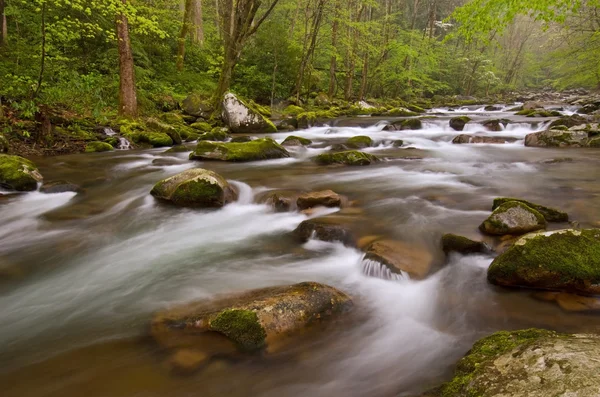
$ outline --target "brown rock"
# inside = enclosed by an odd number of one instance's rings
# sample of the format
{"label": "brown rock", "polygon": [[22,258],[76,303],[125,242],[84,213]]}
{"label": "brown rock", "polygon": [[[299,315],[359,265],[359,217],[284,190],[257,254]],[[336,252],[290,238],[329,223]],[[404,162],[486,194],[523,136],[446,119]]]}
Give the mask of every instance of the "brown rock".
{"label": "brown rock", "polygon": [[388,267],[392,272],[399,273],[408,273],[411,278],[422,279],[428,275],[431,269],[433,262],[433,257],[429,251],[423,247],[417,245],[399,241],[391,240],[380,240],[371,244],[367,250],[366,259],[374,260],[379,262]]}
{"label": "brown rock", "polygon": [[173,354],[168,363],[171,369],[175,372],[183,374],[189,374],[194,372],[210,360],[210,356],[202,351],[191,349],[179,349]]}
{"label": "brown rock", "polygon": [[298,197],[297,202],[297,207],[302,210],[318,206],[331,207],[341,207],[343,201],[345,201],[343,197],[336,193],[330,190],[326,190],[324,191],[312,192],[303,194]]}

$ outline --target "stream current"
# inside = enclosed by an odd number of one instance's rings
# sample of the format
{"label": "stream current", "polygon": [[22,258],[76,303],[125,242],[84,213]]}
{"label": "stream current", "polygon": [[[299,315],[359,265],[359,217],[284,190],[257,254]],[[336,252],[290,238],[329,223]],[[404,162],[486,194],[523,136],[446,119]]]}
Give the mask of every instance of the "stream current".
{"label": "stream current", "polygon": [[[489,215],[493,198],[503,196],[519,197],[564,210],[582,227],[600,227],[600,153],[593,149],[540,149],[524,147],[524,135],[543,129],[548,120],[520,118],[511,113],[464,109],[457,113],[437,108],[420,131],[382,131],[389,118],[339,119],[330,126],[270,135],[279,142],[291,134],[314,140],[310,148],[291,148],[292,158],[240,164],[189,161],[186,153],[164,153],[165,149],[86,154],[34,159],[46,181],[67,180],[83,187],[83,193],[5,195],[0,198],[0,379],[3,397],[96,396],[411,396],[450,379],[454,365],[478,338],[499,330],[539,327],[571,332],[600,332],[600,316],[566,312],[553,304],[534,299],[530,292],[499,289],[486,283],[486,270],[494,257],[482,255],[444,257],[438,244],[443,233],[455,233],[481,240],[477,227]],[[238,361],[218,360],[199,372],[185,377],[170,372],[160,351],[147,335],[152,314],[171,305],[209,298],[217,294],[312,280],[332,285],[351,295],[356,303],[352,320],[338,323],[317,336],[300,338],[288,352]],[[366,230],[428,247],[440,266],[427,280],[383,279],[366,275],[361,251],[338,244],[312,240],[301,246],[288,236],[308,216],[297,212],[279,213],[255,202],[256,195],[268,189],[331,190],[346,196],[364,211]],[[208,211],[174,208],[157,203],[148,193],[156,181],[193,167],[210,168],[234,183],[240,191],[240,200],[221,209]],[[366,150],[387,160],[368,167],[319,167],[309,159],[356,135],[369,135],[378,145]],[[513,138],[514,143],[454,145],[451,138],[459,134],[448,126],[449,118],[464,113],[475,119],[462,133]],[[512,122],[502,132],[486,132],[477,121],[508,117]],[[403,139],[403,148],[393,147],[393,140]]]}

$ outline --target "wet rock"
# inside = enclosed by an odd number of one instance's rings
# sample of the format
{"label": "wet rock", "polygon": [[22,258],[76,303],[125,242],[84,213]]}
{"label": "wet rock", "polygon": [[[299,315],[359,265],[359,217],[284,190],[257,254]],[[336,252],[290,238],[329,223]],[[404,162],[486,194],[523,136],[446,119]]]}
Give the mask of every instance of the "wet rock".
{"label": "wet rock", "polygon": [[151,327],[152,335],[159,344],[166,347],[181,346],[182,343],[189,343],[189,339],[199,338],[205,333],[219,333],[234,343],[239,351],[252,353],[270,348],[274,344],[278,344],[285,338],[292,342],[294,335],[314,324],[332,319],[352,308],[352,301],[346,294],[330,286],[312,282],[305,282],[292,285],[271,287],[249,291],[236,295],[197,302],[161,312],[154,316]]}
{"label": "wet rock", "polygon": [[505,234],[519,235],[546,228],[546,221],[541,213],[521,202],[515,201],[509,201],[504,203],[495,209],[490,217],[480,225],[480,229],[483,233],[491,235],[507,235]]}
{"label": "wet rock", "polygon": [[214,160],[236,162],[245,162],[272,159],[286,158],[290,156],[287,150],[270,138],[261,138],[249,142],[241,143],[223,143],[204,141],[199,142],[193,153],[190,154],[190,160]]}
{"label": "wet rock", "polygon": [[492,211],[496,210],[500,206],[508,202],[513,201],[522,203],[535,210],[542,214],[546,221],[551,222],[568,222],[569,219],[568,214],[556,209],[540,205],[523,200],[514,198],[495,198],[493,204]]}
{"label": "wet rock", "polygon": [[350,149],[362,149],[373,146],[373,141],[370,137],[366,136],[356,136],[351,138],[350,138],[346,141],[345,146],[346,147]]}
{"label": "wet rock", "polygon": [[174,146],[164,152],[165,153],[178,153],[189,152],[193,150],[192,148],[184,145],[176,145],[178,146]]}
{"label": "wet rock", "polygon": [[277,212],[284,212],[295,211],[297,208],[297,204],[296,204],[299,193],[295,191],[281,190],[274,191],[268,191],[257,195],[256,201],[261,204],[265,204],[273,208]]}
{"label": "wet rock", "polygon": [[587,295],[600,294],[600,229],[577,230],[571,229],[566,230],[534,233],[522,237],[510,248],[494,260],[488,270],[488,281],[496,285],[515,287],[522,287],[576,293]]}
{"label": "wet rock", "polygon": [[456,117],[451,119],[450,122],[450,127],[456,131],[463,131],[466,124],[472,120],[469,117],[465,116],[459,116],[461,117]]}
{"label": "wet rock", "polygon": [[484,111],[488,112],[495,111],[501,111],[502,109],[502,107],[494,105],[489,105],[484,108]]}
{"label": "wet rock", "polygon": [[320,165],[326,165],[341,164],[353,166],[364,166],[369,165],[380,160],[375,156],[367,153],[356,151],[343,151],[345,152],[331,153],[325,153],[318,156],[313,160]]}
{"label": "wet rock", "polygon": [[600,353],[600,339],[597,335],[561,334],[546,330],[531,329],[519,331],[500,331],[476,342],[466,356],[458,362],[453,379],[438,390],[434,395],[462,397],[474,396],[489,397],[522,396],[534,397],[561,396],[581,397],[596,396],[600,387],[600,380],[597,376],[600,366],[597,358]]}
{"label": "wet rock", "polygon": [[199,368],[208,363],[211,357],[205,352],[201,350],[191,349],[179,349],[173,354],[169,360],[169,366],[173,372],[184,375],[190,374],[198,370]]}
{"label": "wet rock", "polygon": [[241,100],[237,96],[232,93],[227,93],[223,100],[223,104],[222,117],[227,126],[235,133],[269,133],[277,131],[275,125],[259,112],[256,106]]}
{"label": "wet rock", "polygon": [[227,128],[215,127],[209,132],[200,135],[197,139],[199,141],[209,141],[220,142],[227,141],[230,137],[229,133]]}
{"label": "wet rock", "polygon": [[402,140],[396,140],[393,142],[393,146],[396,147],[401,147],[404,143],[404,141]]}
{"label": "wet rock", "polygon": [[201,132],[209,132],[212,130],[212,126],[208,122],[202,121],[198,121],[200,122],[196,122],[190,125],[190,127]]}
{"label": "wet rock", "polygon": [[22,157],[12,155],[0,154],[0,186],[11,190],[22,191],[32,191],[37,189],[37,184],[43,180],[42,176],[34,163]]}
{"label": "wet rock", "polygon": [[[406,130],[418,130],[422,129],[422,121],[417,118],[408,119],[396,121],[389,125],[383,130],[389,130],[393,131],[395,130],[399,131]],[[392,128],[385,129],[390,126]]]}
{"label": "wet rock", "polygon": [[343,216],[326,216],[309,219],[304,221],[293,231],[293,235],[301,242],[307,242],[310,238],[314,238],[318,240],[330,242],[340,242],[347,246],[355,247],[358,239],[352,224],[353,220]]}
{"label": "wet rock", "polygon": [[178,206],[191,207],[221,207],[237,199],[237,192],[226,180],[215,172],[199,168],[194,168],[160,181],[152,188],[151,193],[157,199],[169,202]]}
{"label": "wet rock", "polygon": [[210,118],[213,109],[211,105],[209,100],[202,97],[202,96],[195,94],[191,94],[182,102],[182,109],[184,113],[190,116],[199,117],[206,119]]}
{"label": "wet rock", "polygon": [[44,183],[41,187],[40,190],[41,193],[52,194],[56,193],[73,192],[80,192],[83,190],[79,186],[67,181],[61,180],[59,181],[53,181]]}
{"label": "wet rock", "polygon": [[453,144],[504,144],[508,141],[513,141],[516,139],[498,137],[482,136],[473,136],[465,134],[462,134],[455,137],[452,141]]}
{"label": "wet rock", "polygon": [[298,129],[299,123],[298,124],[298,119],[294,117],[287,117],[287,118],[274,122],[278,131],[293,131],[297,129]]}
{"label": "wet rock", "polygon": [[86,144],[85,151],[87,153],[102,152],[113,151],[114,150],[113,146],[108,143],[104,142],[97,141],[93,141]]}
{"label": "wet rock", "polygon": [[295,136],[289,136],[282,142],[281,146],[307,146],[313,143],[311,140],[306,138]]}
{"label": "wet rock", "polygon": [[253,139],[252,137],[245,135],[241,135],[243,136],[236,136],[231,138],[231,142],[234,143],[243,143],[252,141]]}
{"label": "wet rock", "polygon": [[405,242],[392,240],[378,240],[371,244],[366,251],[365,259],[376,261],[388,267],[394,273],[400,274],[404,273],[407,274],[412,278],[423,279],[430,273],[433,262],[433,258],[430,252],[423,247]]}
{"label": "wet rock", "polygon": [[553,121],[550,125],[548,129],[553,129],[554,127],[563,126],[569,128],[584,124],[585,124],[589,121],[586,118],[578,115],[574,115],[570,116],[565,116]]}
{"label": "wet rock", "polygon": [[[158,167],[169,166],[180,165],[183,163],[176,158],[159,158],[153,160],[152,163],[153,166],[160,166]],[[188,151],[190,150],[185,150]]]}
{"label": "wet rock", "polygon": [[419,114],[418,113],[402,107],[398,107],[400,108],[393,108],[386,113],[390,116],[399,117],[407,117],[416,116]]}
{"label": "wet rock", "polygon": [[600,311],[600,298],[596,297],[579,295],[560,292],[538,292],[533,294],[534,298],[551,302],[556,302],[563,310],[575,312],[579,312]]}
{"label": "wet rock", "polygon": [[330,190],[329,190],[315,192],[305,193],[301,195],[297,198],[297,205],[298,209],[302,210],[310,208],[319,206],[330,207],[341,207],[343,201],[346,201],[344,197]]}
{"label": "wet rock", "polygon": [[581,130],[549,130],[528,134],[525,138],[525,146],[532,147],[597,147],[598,143],[595,139],[590,139],[588,132]]}
{"label": "wet rock", "polygon": [[461,236],[453,234],[443,234],[441,241],[443,250],[445,254],[449,254],[451,252],[457,252],[464,255],[470,254],[483,253],[488,253],[492,250],[485,243],[471,240],[471,239]]}
{"label": "wet rock", "polygon": [[528,110],[543,109],[544,107],[544,105],[542,103],[533,101],[528,101],[522,106],[522,110]]}
{"label": "wet rock", "polygon": [[503,131],[504,128],[504,124],[502,120],[488,120],[482,123],[482,125],[489,131],[497,132],[502,131]]}
{"label": "wet rock", "polygon": [[183,141],[178,129],[169,124],[164,123],[154,118],[147,118],[146,123],[147,127],[153,131],[159,132],[168,135],[171,139],[173,144],[177,145],[182,143]]}

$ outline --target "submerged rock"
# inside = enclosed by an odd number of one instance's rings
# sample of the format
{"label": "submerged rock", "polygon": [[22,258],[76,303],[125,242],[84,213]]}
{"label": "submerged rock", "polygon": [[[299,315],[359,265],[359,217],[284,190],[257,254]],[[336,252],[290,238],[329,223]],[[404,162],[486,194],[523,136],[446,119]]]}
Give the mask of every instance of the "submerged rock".
{"label": "submerged rock", "polygon": [[563,310],[575,312],[600,311],[600,297],[585,296],[561,292],[538,292],[533,294],[534,298],[546,301],[555,301]]}
{"label": "submerged rock", "polygon": [[282,142],[281,146],[307,146],[313,143],[311,140],[306,138],[295,136],[289,136]]}
{"label": "submerged rock", "polygon": [[451,119],[450,122],[450,127],[455,130],[458,131],[463,131],[466,124],[472,120],[469,117],[465,116],[459,116],[461,117],[456,117]]}
{"label": "submerged rock", "polygon": [[513,138],[492,137],[488,136],[473,136],[465,134],[462,134],[455,137],[452,141],[453,144],[478,144],[482,143],[487,144],[504,144],[508,141],[515,141],[515,139]]}
{"label": "submerged rock", "polygon": [[489,253],[491,250],[485,243],[471,240],[471,239],[461,236],[453,234],[444,234],[441,240],[443,252],[447,254],[451,252],[457,252],[464,255],[470,254],[481,253]]}
{"label": "submerged rock", "polygon": [[190,154],[190,160],[215,160],[237,162],[245,162],[272,159],[286,158],[290,156],[287,150],[270,138],[261,138],[249,142],[241,143],[221,143],[205,141],[199,142],[194,152]]}
{"label": "submerged rock", "polygon": [[257,195],[256,201],[261,204],[265,204],[272,207],[276,212],[282,212],[295,211],[297,208],[297,204],[296,204],[299,193],[295,191],[283,190],[277,190],[275,191],[269,191],[261,193]]}
{"label": "submerged rock", "polygon": [[504,235],[508,234],[519,235],[546,228],[546,221],[541,213],[521,202],[515,201],[509,201],[504,203],[495,209],[490,217],[483,222],[480,226],[480,230],[484,233],[492,235]]}
{"label": "submerged rock", "polygon": [[40,191],[41,193],[52,194],[56,193],[73,192],[80,192],[82,189],[77,185],[70,182],[61,180],[62,181],[53,181],[45,183],[41,186]]}
{"label": "submerged rock", "polygon": [[566,230],[535,233],[524,236],[516,242],[507,251],[500,255],[493,261],[488,270],[488,281],[493,284],[512,287],[523,287],[586,294],[600,294],[600,229],[576,230],[567,228]]}
{"label": "submerged rock", "polygon": [[380,160],[375,156],[367,153],[356,151],[343,151],[345,152],[331,153],[325,153],[318,156],[313,160],[320,165],[324,165],[341,164],[353,166],[364,166],[369,165]]}
{"label": "submerged rock", "polygon": [[261,114],[259,110],[254,108],[251,104],[244,102],[232,93],[227,93],[223,100],[222,118],[233,133],[267,133],[276,132],[277,130],[274,124]]}
{"label": "submerged rock", "polygon": [[430,273],[433,262],[433,258],[430,252],[423,247],[413,244],[400,241],[388,240],[378,240],[371,244],[366,251],[365,259],[376,261],[388,267],[394,273],[400,274],[406,273],[412,278],[423,279]]}
{"label": "submerged rock", "polygon": [[503,330],[476,342],[466,356],[458,362],[454,378],[431,395],[437,396],[468,397],[472,396],[491,397],[519,396],[536,397],[559,396],[582,397],[597,396],[600,389],[600,379],[597,375],[600,368],[597,358],[600,354],[600,337],[596,335],[560,334],[550,331],[534,329],[508,332]]}
{"label": "submerged rock", "polygon": [[341,207],[344,200],[344,197],[330,190],[329,190],[315,192],[305,193],[301,195],[297,199],[297,205],[298,209],[302,210],[318,206],[331,207]]}
{"label": "submerged rock", "polygon": [[184,347],[193,343],[195,338],[201,338],[203,334],[212,333],[221,334],[234,343],[238,350],[245,352],[254,352],[269,348],[272,344],[280,343],[283,338],[288,338],[314,324],[334,318],[352,308],[352,300],[344,293],[332,287],[314,282],[305,282],[292,285],[271,287],[249,291],[236,295],[193,303],[165,311],[154,316],[151,328],[152,335],[158,343],[165,347]]}
{"label": "submerged rock", "polygon": [[543,215],[547,222],[568,222],[569,219],[568,214],[553,208],[547,207],[540,205],[524,200],[513,198],[496,198],[493,202],[492,212],[497,209],[497,208],[506,203],[511,201],[520,202],[537,211]]}
{"label": "submerged rock", "polygon": [[43,180],[42,176],[34,163],[22,157],[12,155],[0,154],[0,186],[11,190],[22,191],[32,191],[37,189],[37,184]]}
{"label": "submerged rock", "polygon": [[160,181],[151,189],[151,194],[158,199],[172,203],[179,206],[190,207],[221,207],[237,199],[237,192],[226,180],[215,172],[199,168],[194,168]]}
{"label": "submerged rock", "polygon": [[356,136],[351,138],[350,138],[346,141],[345,146],[346,147],[350,149],[361,149],[373,146],[373,141],[370,137],[366,136]]}
{"label": "submerged rock", "polygon": [[309,219],[304,221],[293,231],[293,235],[301,242],[307,242],[310,238],[314,238],[318,240],[330,242],[340,242],[347,246],[356,247],[358,239],[353,226],[354,219],[342,216],[331,215]]}

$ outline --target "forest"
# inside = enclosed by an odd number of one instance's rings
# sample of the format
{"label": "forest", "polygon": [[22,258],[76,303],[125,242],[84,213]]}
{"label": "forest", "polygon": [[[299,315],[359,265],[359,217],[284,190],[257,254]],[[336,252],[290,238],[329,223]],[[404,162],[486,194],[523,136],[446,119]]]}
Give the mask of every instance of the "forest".
{"label": "forest", "polygon": [[510,2],[445,0],[80,0],[0,0],[0,94],[4,105],[28,119],[42,106],[59,107],[93,117],[110,117],[119,113],[131,116],[150,114],[175,106],[190,93],[197,93],[217,104],[228,90],[265,106],[283,103],[312,104],[317,97],[348,102],[397,99],[425,103],[449,101],[452,96],[487,98],[522,90],[596,88],[600,83],[599,18],[597,1],[560,1]]}

